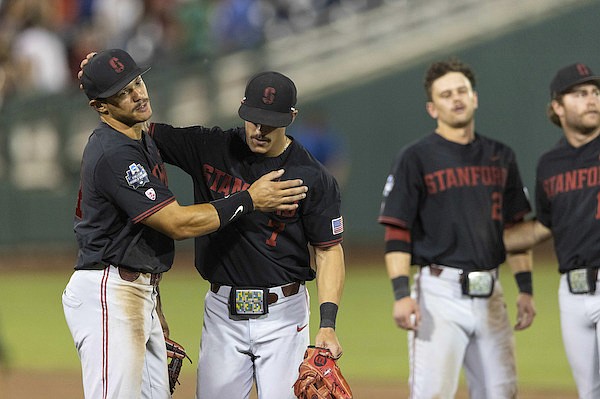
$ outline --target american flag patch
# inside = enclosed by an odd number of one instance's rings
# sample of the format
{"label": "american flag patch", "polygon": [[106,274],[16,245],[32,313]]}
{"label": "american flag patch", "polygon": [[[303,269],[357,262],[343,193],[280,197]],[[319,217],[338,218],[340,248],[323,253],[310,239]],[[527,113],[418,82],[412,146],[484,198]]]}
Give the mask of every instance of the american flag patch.
{"label": "american flag patch", "polygon": [[343,219],[341,216],[338,218],[334,219],[333,218],[331,222],[332,228],[332,233],[335,235],[343,233],[344,229],[343,223]]}

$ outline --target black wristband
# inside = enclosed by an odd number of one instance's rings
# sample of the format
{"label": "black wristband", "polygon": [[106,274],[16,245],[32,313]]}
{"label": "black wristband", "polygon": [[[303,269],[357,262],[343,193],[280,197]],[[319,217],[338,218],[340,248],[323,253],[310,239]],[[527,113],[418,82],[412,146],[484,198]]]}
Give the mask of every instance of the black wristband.
{"label": "black wristband", "polygon": [[529,270],[524,272],[519,272],[514,275],[520,293],[524,293],[528,294],[533,295],[532,274]]}
{"label": "black wristband", "polygon": [[408,296],[410,296],[409,277],[407,276],[401,276],[391,279],[394,295],[395,300],[398,300]]}
{"label": "black wristband", "polygon": [[226,198],[215,200],[210,202],[215,208],[218,214],[220,222],[220,226],[219,229],[221,229],[226,225],[236,220],[243,215],[252,212],[254,209],[253,201],[248,191],[245,190],[234,194]]}
{"label": "black wristband", "polygon": [[334,303],[330,302],[325,302],[320,305],[320,328],[331,328],[335,329],[336,320],[338,309],[338,305]]}

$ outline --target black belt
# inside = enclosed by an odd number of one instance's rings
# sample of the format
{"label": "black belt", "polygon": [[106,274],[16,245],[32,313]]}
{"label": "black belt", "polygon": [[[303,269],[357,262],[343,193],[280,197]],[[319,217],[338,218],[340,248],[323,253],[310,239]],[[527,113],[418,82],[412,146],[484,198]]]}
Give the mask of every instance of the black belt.
{"label": "black belt", "polygon": [[[281,290],[284,297],[288,297],[297,294],[299,291],[301,284],[300,282],[295,282],[281,287]],[[274,304],[280,298],[277,294],[273,292],[268,293],[267,301],[269,305]],[[210,290],[214,293],[218,293],[219,289],[224,285],[216,283],[210,283]]]}

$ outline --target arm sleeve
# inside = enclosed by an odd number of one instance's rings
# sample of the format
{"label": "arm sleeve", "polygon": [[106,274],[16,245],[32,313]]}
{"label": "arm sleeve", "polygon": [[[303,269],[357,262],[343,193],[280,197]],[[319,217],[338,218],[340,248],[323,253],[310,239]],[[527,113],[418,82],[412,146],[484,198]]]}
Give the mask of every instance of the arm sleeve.
{"label": "arm sleeve", "polygon": [[341,213],[341,197],[338,185],[334,177],[323,170],[315,183],[310,189],[305,206],[303,217],[303,222],[308,241],[315,247],[328,247],[342,242],[344,229],[343,220]]}
{"label": "arm sleeve", "polygon": [[385,225],[390,225],[410,230],[417,212],[424,188],[419,167],[419,161],[403,150],[397,157],[387,178],[383,191],[383,195],[378,222]]}
{"label": "arm sleeve", "polygon": [[154,168],[150,166],[144,154],[132,146],[122,146],[118,151],[107,154],[95,169],[97,190],[115,203],[136,223],[153,214],[175,200],[174,195],[160,179],[152,173]]}

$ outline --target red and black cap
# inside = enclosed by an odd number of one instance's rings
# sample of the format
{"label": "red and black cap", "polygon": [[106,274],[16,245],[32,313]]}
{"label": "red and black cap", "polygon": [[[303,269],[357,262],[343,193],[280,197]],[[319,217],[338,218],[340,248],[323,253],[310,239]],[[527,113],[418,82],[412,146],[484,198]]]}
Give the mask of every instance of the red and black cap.
{"label": "red and black cap", "polygon": [[244,120],[258,124],[274,127],[284,127],[290,125],[293,119],[293,114],[297,93],[295,85],[292,80],[280,73],[271,71],[267,71],[255,75],[249,80],[245,90],[245,94],[238,112],[239,116]]}
{"label": "red and black cap", "polygon": [[600,86],[600,76],[594,74],[590,68],[584,64],[580,63],[575,63],[561,69],[557,72],[550,85],[550,94],[552,99],[559,95],[567,92],[574,86],[588,82],[592,82]]}
{"label": "red and black cap", "polygon": [[109,98],[118,92],[138,76],[148,71],[151,67],[140,68],[133,59],[126,51],[119,49],[110,49],[98,53],[84,66],[81,81],[85,93],[90,100]]}

